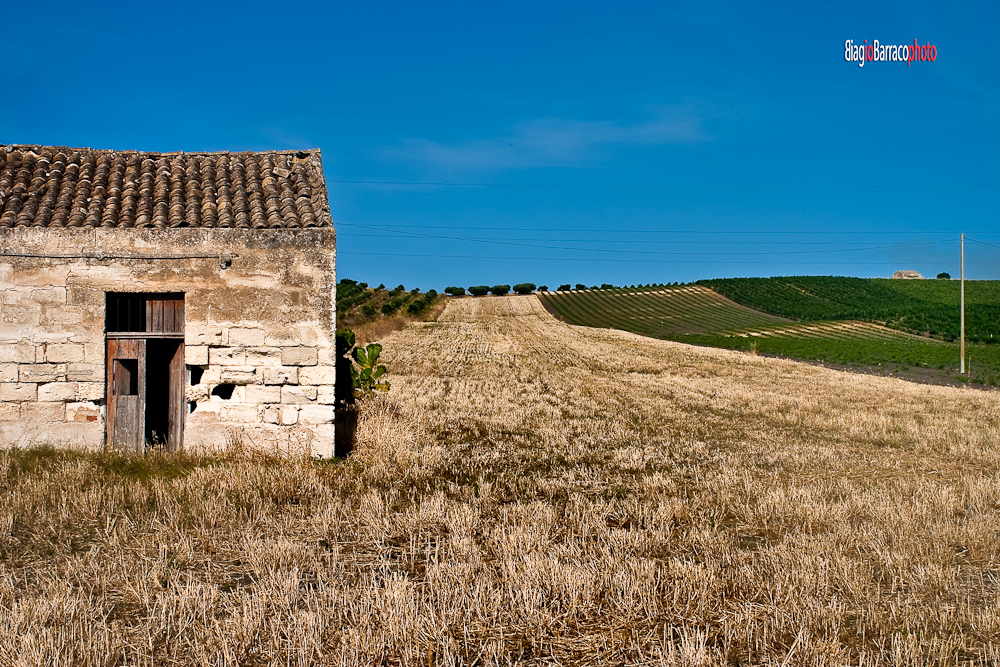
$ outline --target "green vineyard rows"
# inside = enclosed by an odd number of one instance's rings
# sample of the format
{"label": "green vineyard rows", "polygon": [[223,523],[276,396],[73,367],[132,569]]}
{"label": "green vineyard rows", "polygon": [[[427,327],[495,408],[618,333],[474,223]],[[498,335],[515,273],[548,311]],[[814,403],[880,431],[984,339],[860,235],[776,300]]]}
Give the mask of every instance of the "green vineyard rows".
{"label": "green vineyard rows", "polygon": [[[840,364],[934,370],[938,375],[958,380],[958,281],[865,279],[825,277],[792,277],[788,278],[705,280],[693,285],[550,292],[538,296],[549,311],[571,324],[626,330],[648,336],[696,344]],[[966,281],[967,358],[971,372],[965,379],[978,384],[998,385],[1000,377],[1000,337],[1000,281]]]}
{"label": "green vineyard rows", "polygon": [[[702,280],[697,283],[749,308],[799,321],[852,319],[882,323],[891,328],[917,333],[926,333],[943,340],[956,340],[959,336],[959,282],[952,280],[907,280],[871,279],[818,276],[726,279]],[[966,281],[966,341],[986,343],[1000,342],[1000,281]]]}
{"label": "green vineyard rows", "polygon": [[667,287],[661,288],[572,291],[545,294],[540,298],[554,313],[571,323],[592,326],[618,328],[656,336],[677,333],[698,333],[745,327],[754,327],[780,323],[787,320],[743,307],[719,296],[710,290],[698,287]]}

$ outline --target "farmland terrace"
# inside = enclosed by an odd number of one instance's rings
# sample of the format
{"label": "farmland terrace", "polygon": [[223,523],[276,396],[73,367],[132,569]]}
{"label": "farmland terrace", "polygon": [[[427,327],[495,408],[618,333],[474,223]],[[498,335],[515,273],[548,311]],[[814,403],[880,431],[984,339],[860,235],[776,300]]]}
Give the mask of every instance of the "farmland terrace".
{"label": "farmland terrace", "polygon": [[927,383],[984,388],[1000,386],[1000,329],[1000,284],[997,280],[969,282],[967,374],[959,374],[958,317],[958,284],[954,281],[908,281],[808,276],[784,278],[725,279],[701,281],[697,285],[599,289],[542,293],[538,296],[547,310],[570,324],[615,328],[683,343],[749,351],[760,354],[798,359],[869,374],[892,375]]}
{"label": "farmland terrace", "polygon": [[802,363],[658,340],[621,331],[566,325],[530,296],[452,300],[438,321],[413,324],[383,339],[393,389],[363,406],[356,453],[344,464],[230,452],[131,469],[107,456],[8,451],[1,453],[7,493],[0,502],[0,660],[4,662],[102,664],[115,654],[128,663],[273,664],[675,664],[682,665],[833,664],[904,665],[991,663],[1000,659],[1000,560],[1000,395],[848,374]]}

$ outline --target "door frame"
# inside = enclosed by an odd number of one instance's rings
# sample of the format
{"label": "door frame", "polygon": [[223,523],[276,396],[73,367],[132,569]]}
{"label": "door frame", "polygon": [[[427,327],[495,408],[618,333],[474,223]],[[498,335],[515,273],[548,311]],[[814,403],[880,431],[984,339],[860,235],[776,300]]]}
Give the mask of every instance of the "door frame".
{"label": "door frame", "polygon": [[[107,307],[105,333],[106,402],[107,412],[105,439],[107,446],[143,454],[146,450],[145,434],[148,341],[154,339],[178,340],[178,344],[169,362],[168,397],[168,428],[165,446],[168,451],[175,452],[182,448],[186,410],[184,350],[184,294],[179,292],[159,293],[122,293],[110,292],[105,295]],[[119,394],[116,389],[115,359],[138,359],[136,381],[138,385],[134,407],[130,406],[131,401],[122,401],[129,411],[135,410],[137,414],[126,417],[118,413]],[[132,310],[133,315],[123,320],[130,331],[114,331],[110,328],[120,328],[120,303],[123,299]],[[135,308],[144,306],[144,317],[137,320],[133,317]],[[116,434],[116,426],[133,430],[124,436]]]}

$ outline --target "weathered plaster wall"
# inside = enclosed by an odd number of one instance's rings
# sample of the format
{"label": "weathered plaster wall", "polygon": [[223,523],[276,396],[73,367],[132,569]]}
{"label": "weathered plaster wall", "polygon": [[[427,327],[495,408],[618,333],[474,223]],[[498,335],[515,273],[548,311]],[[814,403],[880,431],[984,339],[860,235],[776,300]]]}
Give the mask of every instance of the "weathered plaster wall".
{"label": "weathered plaster wall", "polygon": [[[187,396],[196,406],[186,417],[184,443],[186,448],[219,446],[235,438],[256,446],[311,447],[315,454],[331,455],[333,444],[335,353],[335,231],[331,228],[289,229],[113,229],[17,228],[0,230],[0,253],[70,254],[87,253],[154,255],[234,253],[231,267],[222,269],[217,258],[124,259],[0,257],[0,445],[47,443],[95,448],[103,446],[105,431],[105,293],[110,292],[185,292],[185,353],[187,366],[201,372],[200,383],[187,386]],[[236,386],[228,400],[211,393],[223,383]]]}

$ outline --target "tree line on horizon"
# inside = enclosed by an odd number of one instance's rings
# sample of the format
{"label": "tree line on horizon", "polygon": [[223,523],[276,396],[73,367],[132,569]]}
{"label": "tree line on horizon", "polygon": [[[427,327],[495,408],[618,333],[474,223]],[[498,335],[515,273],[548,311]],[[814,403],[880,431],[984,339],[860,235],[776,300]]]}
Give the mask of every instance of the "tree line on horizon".
{"label": "tree line on horizon", "polygon": [[[453,286],[445,288],[444,293],[454,296],[462,296],[468,293],[474,296],[484,296],[488,294],[499,295],[506,295],[512,291],[517,294],[529,294],[536,291],[541,292],[549,292],[548,285],[537,286],[533,283],[520,283],[512,286],[505,284],[491,286],[483,285],[472,286],[468,288]],[[667,283],[624,286],[620,287],[613,284],[605,283],[590,286],[580,283],[575,284],[575,288],[572,284],[561,284],[556,291],[591,290],[636,289],[644,289],[663,288],[681,285],[681,282]]]}

